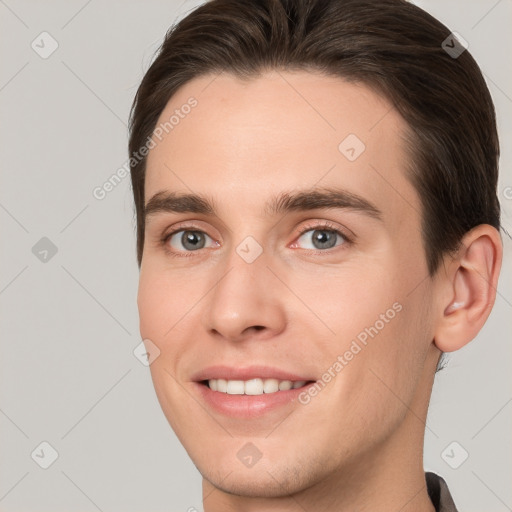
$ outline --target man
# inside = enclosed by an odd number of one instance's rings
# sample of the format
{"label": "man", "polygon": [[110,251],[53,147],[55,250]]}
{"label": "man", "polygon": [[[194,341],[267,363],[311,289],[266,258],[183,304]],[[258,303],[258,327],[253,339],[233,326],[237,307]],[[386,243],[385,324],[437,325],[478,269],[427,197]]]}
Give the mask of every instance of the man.
{"label": "man", "polygon": [[152,379],[164,414],[203,477],[203,499],[205,512],[233,510],[412,511],[456,511],[444,479],[424,471],[422,452],[426,417],[434,376],[442,354],[462,348],[478,334],[493,307],[501,262],[500,213],[496,190],[499,149],[492,101],[478,66],[463,45],[446,27],[417,7],[403,0],[261,1],[213,0],[199,7],[169,31],[160,52],[141,83],[133,105],[129,149],[138,233],[140,331],[150,355]]}

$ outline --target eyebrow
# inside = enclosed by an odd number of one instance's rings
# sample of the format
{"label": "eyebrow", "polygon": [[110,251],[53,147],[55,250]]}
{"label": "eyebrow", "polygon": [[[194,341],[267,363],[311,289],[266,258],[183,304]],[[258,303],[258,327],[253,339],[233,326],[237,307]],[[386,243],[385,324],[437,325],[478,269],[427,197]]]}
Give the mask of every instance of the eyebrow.
{"label": "eyebrow", "polygon": [[[304,211],[320,209],[342,209],[356,211],[382,222],[382,211],[368,200],[354,193],[338,188],[327,187],[283,192],[271,198],[265,205],[264,211],[266,215],[274,216],[293,211]],[[209,216],[219,216],[215,200],[210,196],[195,194],[186,194],[173,192],[161,191],[151,197],[144,208],[144,218],[154,216],[160,213],[194,213]]]}

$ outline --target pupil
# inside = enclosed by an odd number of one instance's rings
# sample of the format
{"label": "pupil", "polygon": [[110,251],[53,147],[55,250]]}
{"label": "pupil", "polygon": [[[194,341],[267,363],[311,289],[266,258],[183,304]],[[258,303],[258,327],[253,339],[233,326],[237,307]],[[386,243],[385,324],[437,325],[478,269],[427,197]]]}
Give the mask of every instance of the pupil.
{"label": "pupil", "polygon": [[[190,249],[197,249],[199,244],[201,243],[202,234],[198,232],[190,231],[186,232],[183,233],[182,240],[183,246]],[[186,245],[190,243],[190,246]]]}
{"label": "pupil", "polygon": [[335,241],[335,233],[330,231],[324,230],[315,230],[315,234],[314,239],[319,242],[320,248],[329,248],[334,247]]}

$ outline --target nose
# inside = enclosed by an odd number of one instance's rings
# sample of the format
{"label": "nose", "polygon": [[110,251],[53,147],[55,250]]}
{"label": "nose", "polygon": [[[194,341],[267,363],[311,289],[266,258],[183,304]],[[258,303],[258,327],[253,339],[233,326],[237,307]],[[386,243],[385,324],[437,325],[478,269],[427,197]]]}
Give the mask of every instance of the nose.
{"label": "nose", "polygon": [[255,338],[262,340],[272,338],[284,329],[286,322],[286,316],[283,301],[283,286],[272,271],[267,267],[268,261],[264,253],[250,263],[245,260],[234,250],[223,272],[215,278],[212,290],[205,299],[204,308],[202,319],[203,325],[210,335],[232,342],[238,342]]}

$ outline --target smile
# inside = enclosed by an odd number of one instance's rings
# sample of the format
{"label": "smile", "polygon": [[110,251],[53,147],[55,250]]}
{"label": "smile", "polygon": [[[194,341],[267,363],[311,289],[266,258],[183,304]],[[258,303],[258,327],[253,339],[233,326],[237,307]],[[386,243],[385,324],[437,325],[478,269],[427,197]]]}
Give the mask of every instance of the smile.
{"label": "smile", "polygon": [[198,400],[207,408],[220,414],[234,418],[244,419],[262,417],[273,411],[285,413],[291,407],[297,407],[299,394],[317,381],[310,370],[291,371],[283,368],[272,367],[264,365],[254,365],[246,368],[239,364],[229,365],[216,365],[201,369],[189,376]]}
{"label": "smile", "polygon": [[208,379],[207,384],[212,391],[234,395],[259,395],[275,393],[281,391],[287,391],[291,389],[297,389],[302,387],[308,382],[304,380],[298,381],[284,380],[280,380],[272,378],[254,378],[249,380]]}

